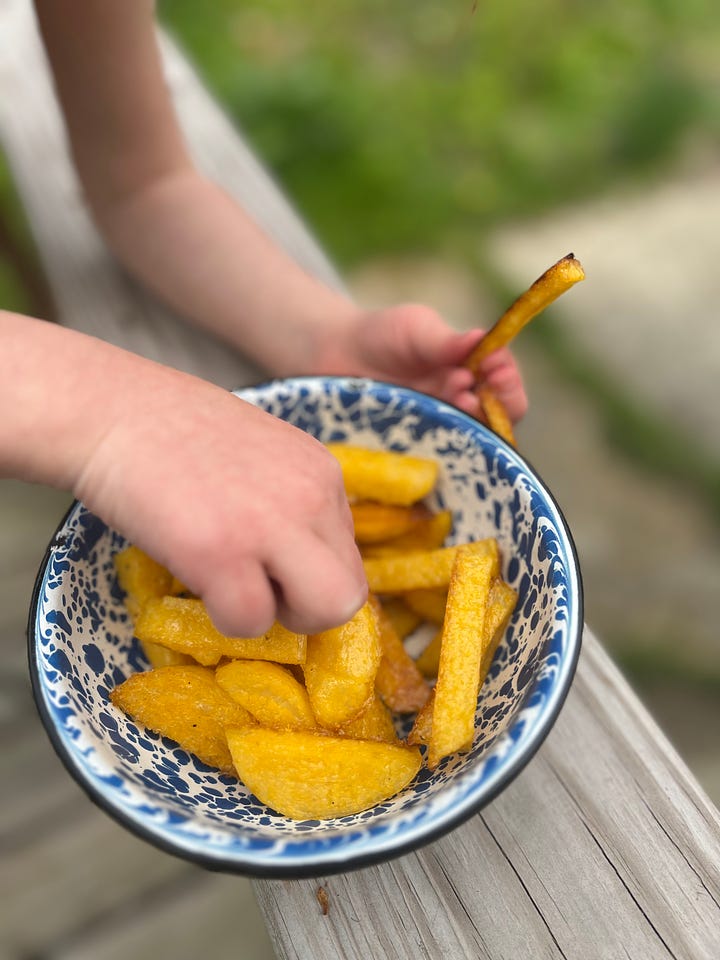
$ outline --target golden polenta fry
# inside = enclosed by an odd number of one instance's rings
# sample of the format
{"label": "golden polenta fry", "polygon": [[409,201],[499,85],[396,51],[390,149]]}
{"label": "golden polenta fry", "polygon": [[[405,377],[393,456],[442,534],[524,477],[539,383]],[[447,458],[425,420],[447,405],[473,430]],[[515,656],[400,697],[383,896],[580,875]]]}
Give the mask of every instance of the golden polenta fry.
{"label": "golden polenta fry", "polygon": [[381,600],[382,606],[385,613],[389,618],[398,636],[403,640],[407,637],[419,626],[422,621],[422,617],[417,613],[409,608],[401,597],[388,597]]}
{"label": "golden polenta fry", "polygon": [[307,691],[287,669],[279,664],[266,661],[244,660],[237,659],[218,667],[215,674],[218,685],[235,701],[244,707],[262,726],[277,729],[314,729],[316,724]]}
{"label": "golden polenta fry", "polygon": [[374,693],[376,675],[382,654],[377,617],[369,601],[345,625],[307,637],[307,656],[304,665],[305,683],[315,717],[320,725],[329,728],[336,728],[355,718],[369,703]]}
{"label": "golden polenta fry", "polygon": [[359,812],[387,799],[406,787],[419,770],[421,759],[419,751],[400,744],[356,740],[302,731],[278,731],[256,728],[227,731],[227,739],[238,776],[252,793],[263,803],[284,816],[298,820],[321,819],[346,816]]}
{"label": "golden polenta fry", "polygon": [[364,500],[351,503],[350,508],[353,520],[355,541],[359,544],[378,543],[408,533],[423,520],[428,518],[430,512],[423,505],[417,504],[406,506]]}
{"label": "golden polenta fry", "polygon": [[346,492],[350,499],[373,500],[388,504],[410,505],[426,497],[434,488],[439,472],[438,462],[433,460],[387,451],[370,450],[350,445],[331,443],[327,447],[340,463]]}
{"label": "golden polenta fry", "polygon": [[428,551],[436,549],[442,546],[449,535],[452,527],[452,513],[448,510],[443,510],[418,522],[412,530],[407,533],[381,543],[360,545],[363,557],[379,557],[398,554]]}
{"label": "golden polenta fry", "polygon": [[[493,581],[489,593],[483,630],[481,662],[479,673],[479,689],[484,684],[498,646],[505,632],[508,623],[517,602],[517,592],[506,583],[498,578]],[[433,695],[418,713],[408,739],[410,745],[429,744],[431,730],[434,704],[434,689]],[[442,629],[435,634],[428,646],[417,659],[417,664],[424,676],[429,677],[437,676],[441,651]]]}
{"label": "golden polenta fry", "polygon": [[413,725],[407,739],[408,745],[413,746],[425,745],[429,744],[432,730],[432,722],[435,699],[435,689],[433,689],[430,697],[426,703],[418,712],[415,718]]}
{"label": "golden polenta fry", "polygon": [[175,740],[183,749],[195,755],[203,762],[228,773],[234,772],[225,734],[225,727],[243,728],[254,724],[252,717],[245,709],[230,698],[216,683],[213,671],[198,665],[174,665],[134,674],[112,691],[110,695],[111,702],[134,720],[154,731]]}
{"label": "golden polenta fry", "polygon": [[[452,546],[431,551],[363,559],[364,566],[370,590],[375,593],[386,594],[396,594],[419,589],[448,587],[459,546]],[[499,569],[499,552],[496,540],[491,537],[468,545],[464,545],[463,549],[494,558],[496,570]]]}
{"label": "golden polenta fry", "polygon": [[415,663],[423,676],[429,679],[436,678],[438,673],[442,635],[442,629],[438,629],[430,641],[417,658]]}
{"label": "golden polenta fry", "polygon": [[390,619],[376,598],[371,598],[378,617],[382,655],[375,679],[375,687],[385,703],[392,711],[399,713],[414,713],[423,706],[430,694],[430,688],[414,661],[407,652]]}
{"label": "golden polenta fry", "polygon": [[148,601],[159,598],[169,593],[173,578],[169,571],[139,548],[131,545],[117,553],[113,559],[119,586],[125,593],[125,605],[134,620]]}
{"label": "golden polenta fry", "polygon": [[181,653],[157,643],[146,640],[139,642],[151,667],[156,668],[164,666],[188,664],[198,663],[194,658],[187,654]]}
{"label": "golden polenta fry", "polygon": [[493,390],[485,384],[481,384],[477,389],[476,394],[479,400],[481,409],[491,430],[513,447],[517,446],[511,419],[504,404]]}
{"label": "golden polenta fry", "polygon": [[429,588],[409,591],[403,594],[403,599],[410,608],[422,616],[424,620],[430,621],[431,623],[442,624],[444,620],[447,597],[447,590],[443,588]]}
{"label": "golden polenta fry", "polygon": [[433,770],[444,756],[469,748],[473,739],[475,713],[479,689],[479,677],[483,651],[482,644],[488,596],[495,573],[492,558],[473,553],[466,548],[458,548],[448,594],[432,720],[432,730],[428,750],[428,767]]}
{"label": "golden polenta fry", "polygon": [[480,671],[480,686],[484,683],[498,646],[503,637],[509,621],[517,603],[519,593],[498,577],[491,585],[484,628],[482,657]]}
{"label": "golden polenta fry", "polygon": [[372,697],[370,702],[357,717],[340,727],[337,732],[342,736],[360,740],[375,740],[392,743],[399,742],[391,713],[377,694]]}
{"label": "golden polenta fry", "polygon": [[143,643],[149,641],[191,656],[201,664],[208,666],[216,665],[221,657],[270,660],[282,663],[304,663],[306,647],[306,637],[291,632],[277,623],[263,637],[249,638],[228,638],[216,630],[202,601],[197,599],[166,596],[160,599],[148,602],[141,612],[135,624],[135,635]]}
{"label": "golden polenta fry", "polygon": [[466,365],[477,377],[482,361],[497,349],[508,344],[530,321],[572,286],[585,278],[585,273],[579,261],[570,253],[553,265],[532,284],[530,288],[518,297],[493,326],[471,353],[466,361]]}

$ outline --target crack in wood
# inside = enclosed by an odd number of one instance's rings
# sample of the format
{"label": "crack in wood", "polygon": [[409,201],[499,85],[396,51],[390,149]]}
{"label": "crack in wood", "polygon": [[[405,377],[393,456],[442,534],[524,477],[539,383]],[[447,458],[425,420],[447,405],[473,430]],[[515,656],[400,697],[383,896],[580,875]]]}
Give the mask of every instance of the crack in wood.
{"label": "crack in wood", "polygon": [[534,898],[529,888],[510,858],[492,831],[484,817],[480,815],[481,820],[485,826],[489,835],[506,861],[522,887],[528,899],[537,913],[548,932],[560,956],[564,960],[568,960],[567,956],[563,950],[541,908]]}

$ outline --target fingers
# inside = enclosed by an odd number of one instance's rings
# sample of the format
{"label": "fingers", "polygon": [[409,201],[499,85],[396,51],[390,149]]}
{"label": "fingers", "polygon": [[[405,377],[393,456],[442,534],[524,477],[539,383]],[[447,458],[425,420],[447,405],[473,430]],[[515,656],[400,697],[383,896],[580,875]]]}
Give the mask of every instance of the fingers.
{"label": "fingers", "polygon": [[528,401],[523,382],[522,375],[515,359],[507,348],[503,348],[490,355],[482,366],[483,382],[489,386],[503,403],[512,421],[517,422],[527,413]]}
{"label": "fingers", "polygon": [[367,581],[357,548],[352,540],[343,544],[341,550],[334,549],[318,536],[299,536],[284,540],[282,550],[275,553],[268,562],[268,571],[276,584],[277,618],[287,628],[296,632],[315,633],[337,626],[348,621],[367,599],[368,588]]}
{"label": "fingers", "polygon": [[230,637],[258,637],[268,631],[276,618],[276,597],[273,587],[264,568],[258,561],[248,558],[233,564],[231,569],[227,566],[218,569],[207,578],[207,584],[201,592],[202,598],[215,627],[223,634]]}

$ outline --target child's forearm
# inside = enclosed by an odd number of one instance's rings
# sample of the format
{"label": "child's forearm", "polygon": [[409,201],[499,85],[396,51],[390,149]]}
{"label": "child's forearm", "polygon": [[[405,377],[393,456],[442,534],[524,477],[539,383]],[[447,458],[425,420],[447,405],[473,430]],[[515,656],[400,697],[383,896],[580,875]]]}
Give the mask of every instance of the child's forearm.
{"label": "child's forearm", "polygon": [[307,274],[279,248],[226,193],[189,167],[158,179],[123,201],[95,209],[98,221],[115,253],[134,274],[188,319],[220,336],[272,374],[283,375],[320,371],[328,342],[357,311],[350,300]]}
{"label": "child's forearm", "polygon": [[154,364],[93,338],[43,321],[0,310],[0,348],[4,363],[0,386],[0,406],[4,412],[0,420],[0,475],[75,490],[92,450],[98,446],[121,405],[128,386],[141,376],[144,366],[158,368]]}

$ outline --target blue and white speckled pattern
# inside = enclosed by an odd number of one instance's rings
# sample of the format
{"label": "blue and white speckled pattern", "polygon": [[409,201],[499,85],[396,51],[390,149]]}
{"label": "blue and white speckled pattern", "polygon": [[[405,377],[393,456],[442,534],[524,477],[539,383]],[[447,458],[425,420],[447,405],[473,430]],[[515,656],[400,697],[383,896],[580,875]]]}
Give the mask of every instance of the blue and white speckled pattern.
{"label": "blue and white speckled pattern", "polygon": [[445,760],[431,775],[425,767],[403,794],[362,814],[321,822],[293,822],[262,806],[241,784],[208,768],[170,741],[136,726],[108,702],[109,691],[131,673],[146,667],[114,580],[113,556],[125,542],[82,506],[76,503],[57,535],[38,579],[36,611],[30,634],[32,676],[41,714],[66,765],[97,801],[128,826],[167,849],[220,868],[267,875],[318,874],[396,854],[441,833],[487,802],[523,767],[551,727],[571,681],[579,649],[582,624],[581,586],[573,546],[556,506],[527,464],[488,430],[459,411],[413,391],[363,380],[308,378],[269,384],[239,392],[242,397],[326,441],[344,441],[438,458],[442,467],[435,505],[452,509],[456,542],[497,536],[505,559],[504,578],[520,592],[518,606],[479,698],[473,750]]}

